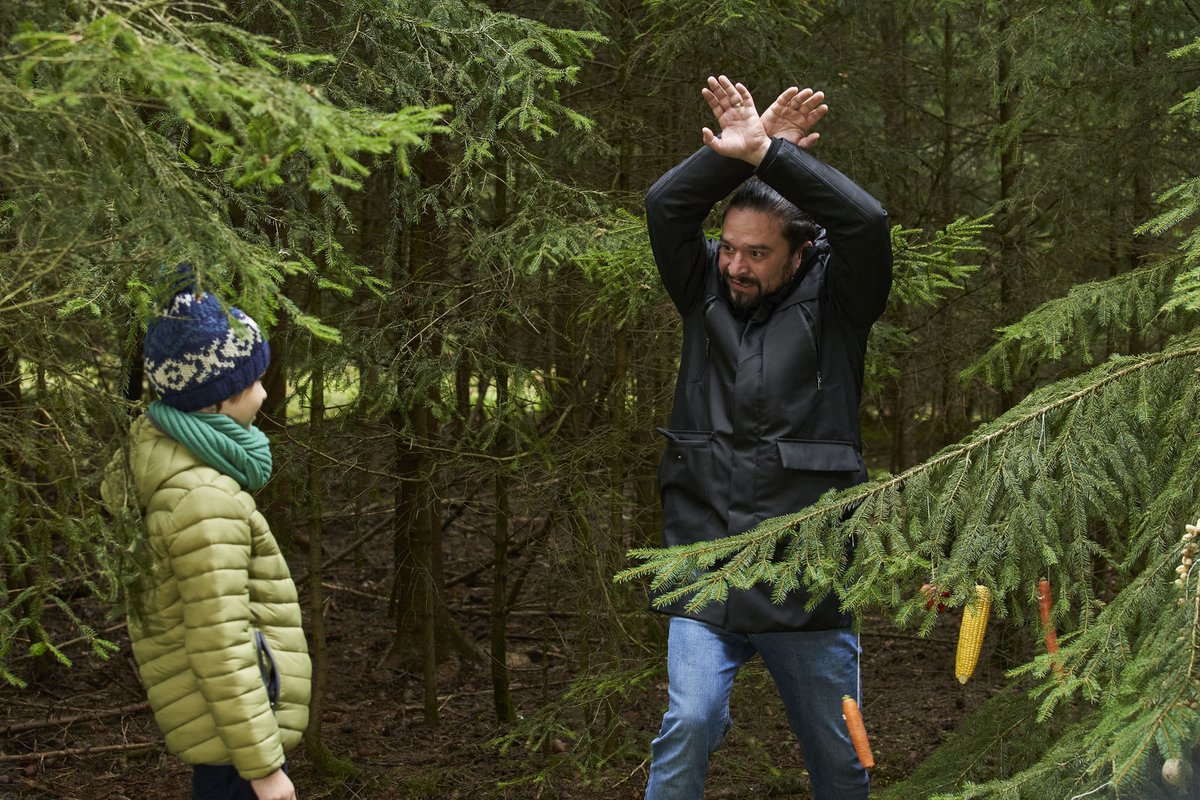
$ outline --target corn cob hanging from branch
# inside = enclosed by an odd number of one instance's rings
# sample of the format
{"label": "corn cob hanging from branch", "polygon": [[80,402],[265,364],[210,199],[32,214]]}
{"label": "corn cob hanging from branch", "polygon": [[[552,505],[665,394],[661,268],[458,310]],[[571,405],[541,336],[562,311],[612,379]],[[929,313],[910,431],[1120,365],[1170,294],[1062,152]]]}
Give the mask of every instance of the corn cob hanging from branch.
{"label": "corn cob hanging from branch", "polygon": [[964,606],[956,656],[955,674],[960,683],[965,684],[974,673],[980,654],[991,605],[991,593],[987,586],[978,583],[975,587],[973,600]]}

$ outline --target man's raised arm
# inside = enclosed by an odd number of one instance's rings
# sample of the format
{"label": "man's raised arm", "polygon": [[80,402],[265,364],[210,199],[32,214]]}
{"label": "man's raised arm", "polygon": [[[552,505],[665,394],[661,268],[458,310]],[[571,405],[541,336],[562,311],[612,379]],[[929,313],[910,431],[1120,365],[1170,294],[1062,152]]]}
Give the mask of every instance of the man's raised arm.
{"label": "man's raised arm", "polygon": [[713,207],[754,174],[754,168],[769,149],[774,135],[806,148],[820,136],[810,131],[828,111],[823,93],[792,87],[784,91],[760,119],[752,97],[745,87],[723,76],[709,78],[702,93],[722,131],[719,138],[708,128],[702,130],[705,146],[666,174],[649,190],[646,199],[647,221],[652,248],[665,288],[682,314],[703,296],[705,270],[710,261],[709,246],[703,234],[703,222]]}
{"label": "man's raised arm", "polygon": [[840,172],[787,141],[776,138],[757,169],[757,176],[810,216],[824,228],[836,258],[832,261],[827,285],[832,299],[854,323],[865,327],[874,322],[885,310],[892,279],[892,254],[887,213],[876,199]]}

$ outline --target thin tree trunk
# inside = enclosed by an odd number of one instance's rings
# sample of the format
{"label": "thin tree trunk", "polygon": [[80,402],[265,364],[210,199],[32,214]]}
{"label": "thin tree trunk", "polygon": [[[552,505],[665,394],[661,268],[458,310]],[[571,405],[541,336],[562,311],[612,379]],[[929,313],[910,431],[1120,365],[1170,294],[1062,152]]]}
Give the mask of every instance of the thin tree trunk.
{"label": "thin tree trunk", "polygon": [[125,399],[130,405],[131,412],[136,404],[140,403],[143,396],[144,370],[144,363],[142,355],[144,335],[139,333],[136,337],[127,357],[127,376],[124,394]]}
{"label": "thin tree trunk", "polygon": [[[395,465],[397,480],[393,549],[395,556],[392,595],[397,633],[384,663],[422,672],[426,724],[438,724],[437,667],[440,655],[439,641],[453,640],[460,651],[468,650],[449,615],[441,595],[440,521],[436,513],[436,493],[431,483],[435,466],[427,453],[434,430],[432,409],[437,400],[436,394],[417,396],[400,368],[396,373],[398,405],[389,415],[394,425]],[[403,318],[423,318],[435,312],[417,294],[421,275],[433,272],[440,274],[446,267],[445,247],[433,215],[425,214],[415,227],[405,228],[401,237],[401,252],[394,275],[396,286],[405,287],[400,313]],[[438,184],[448,174],[445,162],[437,151],[422,155],[419,171],[425,184]],[[441,339],[435,335],[421,344],[420,354],[405,354],[405,358],[440,358]]]}
{"label": "thin tree trunk", "polygon": [[[7,426],[16,425],[23,403],[20,379],[20,371],[19,360],[11,349],[0,347],[0,425]],[[11,440],[6,433],[0,445],[0,453],[6,466],[15,474],[20,472],[16,454],[9,444]]]}
{"label": "thin tree trunk", "polygon": [[[263,432],[276,441],[284,439],[287,426],[287,365],[292,321],[286,309],[280,309],[278,320],[269,333],[270,359],[262,380],[267,396],[256,423]],[[270,520],[292,520],[292,494],[285,480],[274,480],[264,489],[261,496],[264,513]],[[296,545],[292,525],[280,526],[277,535],[281,545],[288,547]],[[297,287],[294,281],[286,280],[283,287],[284,293],[293,297]]]}
{"label": "thin tree trunk", "polygon": [[[502,724],[512,723],[516,717],[511,693],[507,659],[507,640],[510,530],[509,475],[504,465],[500,463],[496,465],[495,482],[496,506],[493,555],[494,565],[490,623],[491,667],[494,705],[497,719]],[[499,458],[508,455],[510,450],[506,416],[509,410],[509,377],[506,368],[502,366],[496,371],[498,432],[495,441],[494,452]],[[503,323],[501,329],[501,341],[506,341]]]}
{"label": "thin tree trunk", "polygon": [[[1021,286],[1023,271],[1015,241],[1016,231],[1016,211],[1012,205],[1020,161],[1019,143],[1015,135],[1000,153],[999,213],[996,228],[999,237],[1000,297],[1002,323],[1008,324],[1019,318],[1021,311]],[[1008,44],[1001,44],[997,64],[997,82],[1002,92],[999,110],[999,126],[1004,129],[1013,123],[1019,103],[1019,89],[1012,85],[1012,53]],[[1012,388],[1003,388],[1000,395],[1001,412],[1010,408],[1019,400],[1023,393],[1014,379]],[[1010,20],[1006,12],[997,25],[997,38],[1003,42]]]}
{"label": "thin tree trunk", "polygon": [[[912,129],[907,116],[907,19],[905,10],[884,5],[880,7],[880,32],[886,66],[884,82],[885,93],[889,100],[882,105],[884,130],[889,131],[891,144],[898,151],[903,150],[905,139]],[[884,391],[887,401],[890,436],[891,471],[900,472],[910,461],[911,429],[910,396],[905,383],[906,367],[911,365],[911,357],[900,356],[905,361]],[[907,218],[904,204],[910,195],[905,171],[889,170],[885,177],[885,202],[893,219]]]}
{"label": "thin tree trunk", "polygon": [[[497,720],[504,725],[514,722],[516,715],[511,692],[507,658],[507,630],[509,601],[510,509],[509,483],[511,475],[506,464],[501,460],[496,465],[494,488],[496,507],[493,541],[493,557],[494,565],[490,625],[491,671],[494,704]],[[499,346],[496,385],[497,390],[496,413],[497,434],[494,441],[494,451],[499,460],[511,454],[510,387],[507,360],[510,354],[508,323],[502,317],[498,322],[497,334]],[[499,175],[495,181],[496,211],[495,225],[500,228],[507,219],[508,175]]]}
{"label": "thin tree trunk", "polygon": [[[1134,76],[1143,74],[1150,51],[1148,27],[1150,20],[1144,0],[1134,0],[1131,6],[1130,35],[1130,53]],[[1132,180],[1132,202],[1129,211],[1135,225],[1152,217],[1153,195],[1150,171],[1142,168],[1133,169]],[[1150,240],[1148,234],[1133,234],[1129,248],[1127,268],[1131,271],[1139,268],[1150,251]],[[1129,328],[1128,353],[1141,353],[1145,347],[1139,327],[1148,320],[1133,320]],[[1114,240],[1124,238],[1113,235]]]}
{"label": "thin tree trunk", "polygon": [[624,444],[628,437],[626,414],[626,404],[628,361],[628,336],[623,327],[614,332],[614,358],[610,396],[610,407],[611,429],[616,435],[619,444],[609,460],[610,486],[610,542],[619,543],[621,550],[628,549],[630,545],[624,523],[626,501],[624,488],[628,469],[627,450]]}
{"label": "thin tree trunk", "polygon": [[[418,501],[411,533],[411,549],[416,561],[415,611],[417,616],[420,647],[425,725],[435,726],[441,723],[437,687],[437,591],[434,578],[434,540],[432,496],[427,479],[427,467],[423,464],[419,472],[420,479],[417,485]],[[414,435],[419,447],[429,440],[429,423],[431,415],[427,407],[421,406],[413,410],[412,418]]]}
{"label": "thin tree trunk", "polygon": [[955,68],[955,33],[953,16],[948,10],[943,16],[942,67],[942,133],[940,165],[937,177],[939,204],[939,223],[945,223],[956,217],[956,207],[953,200],[954,194],[953,168],[955,145],[955,121],[954,84],[953,79]]}
{"label": "thin tree trunk", "polygon": [[[321,457],[325,443],[325,373],[322,355],[324,343],[314,335],[310,351],[311,366],[309,420],[309,451],[307,469],[307,513],[306,528],[308,539],[307,587],[310,616],[310,634],[313,677],[309,724],[304,739],[308,756],[319,772],[330,775],[345,774],[351,765],[332,755],[323,741],[323,714],[329,683],[329,658],[325,631],[323,575],[323,490],[321,478]],[[311,314],[319,318],[322,312],[320,292],[314,285],[309,306]]]}
{"label": "thin tree trunk", "polygon": [[393,428],[394,446],[393,471],[396,475],[395,508],[393,519],[393,576],[390,609],[395,622],[395,636],[385,662],[392,667],[408,670],[417,666],[416,643],[408,639],[416,626],[414,593],[419,581],[416,559],[412,551],[412,529],[416,524],[417,502],[415,497],[422,457],[405,437],[405,430],[408,425],[408,416],[402,409],[395,409],[387,415]]}

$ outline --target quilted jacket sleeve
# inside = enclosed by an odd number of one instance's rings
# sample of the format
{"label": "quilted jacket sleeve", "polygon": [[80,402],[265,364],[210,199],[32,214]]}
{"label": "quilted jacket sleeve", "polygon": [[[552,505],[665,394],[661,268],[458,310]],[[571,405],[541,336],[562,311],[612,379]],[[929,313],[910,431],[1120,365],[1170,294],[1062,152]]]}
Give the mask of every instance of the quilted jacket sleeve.
{"label": "quilted jacket sleeve", "polygon": [[238,774],[247,779],[262,777],[280,768],[285,758],[277,724],[259,671],[250,612],[249,571],[252,548],[250,518],[252,502],[219,485],[203,484],[187,490],[174,509],[172,531],[166,542],[171,569],[178,584],[185,628],[184,641],[188,661]]}

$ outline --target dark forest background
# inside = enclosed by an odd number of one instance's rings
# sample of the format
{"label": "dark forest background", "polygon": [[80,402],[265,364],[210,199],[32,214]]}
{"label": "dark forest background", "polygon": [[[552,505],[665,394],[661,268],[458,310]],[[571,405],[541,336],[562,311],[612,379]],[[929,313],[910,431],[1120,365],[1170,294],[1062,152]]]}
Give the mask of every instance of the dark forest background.
{"label": "dark forest background", "polygon": [[[865,562],[844,584],[851,605],[917,637],[931,632],[919,585],[933,578],[960,607],[977,581],[999,594],[995,623],[1016,672],[983,712],[899,794],[967,797],[1158,796],[1163,761],[1190,758],[1197,733],[1196,612],[1188,571],[1176,587],[1179,540],[1197,510],[1196,382],[1200,176],[1200,6],[1190,0],[942,2],[610,0],[546,3],[435,0],[179,2],[5,0],[0,16],[0,675],[13,699],[120,650],[119,609],[137,571],[129,546],[138,522],[102,507],[98,483],[131,418],[148,398],[140,366],[140,333],[164,286],[163,266],[190,260],[202,283],[264,322],[273,348],[262,427],[271,435],[278,471],[258,500],[289,555],[307,610],[317,689],[307,755],[319,775],[353,768],[322,736],[330,680],[327,616],[353,564],[389,637],[370,665],[413,675],[422,722],[437,726],[448,662],[467,659],[488,675],[490,722],[529,785],[512,796],[565,793],[581,779],[603,798],[603,769],[649,743],[619,718],[631,690],[661,677],[662,624],[645,610],[645,581],[613,582],[658,539],[656,467],[677,364],[678,322],[651,263],[640,203],[651,182],[697,147],[711,113],[699,95],[707,75],[724,73],[748,85],[762,109],[789,84],[824,90],[830,107],[815,153],[879,197],[892,218],[897,277],[888,312],[873,334],[862,420],[878,525]],[[567,674],[536,714],[513,702],[510,635],[536,616]],[[1052,576],[1068,678],[1059,677],[1040,650],[1036,576]],[[969,759],[1014,729],[1016,708],[1023,746],[998,764]],[[466,586],[488,623],[459,602]]]}

